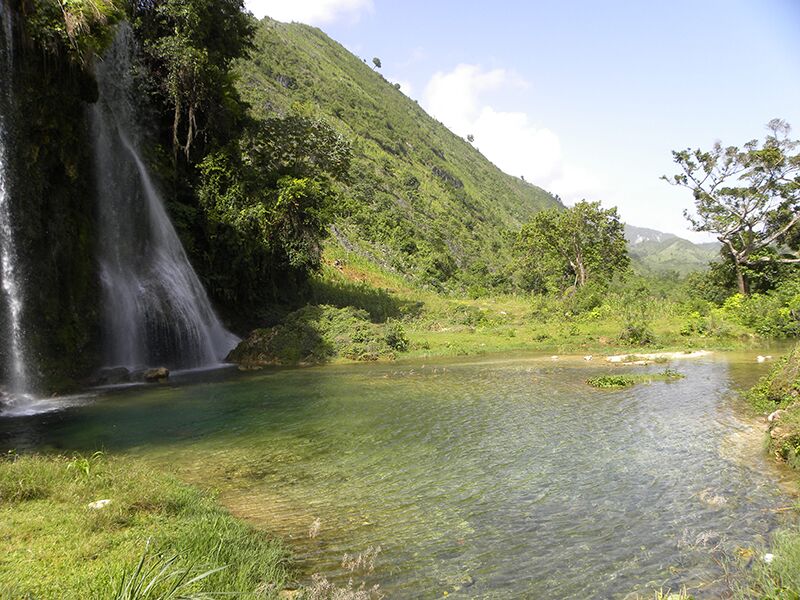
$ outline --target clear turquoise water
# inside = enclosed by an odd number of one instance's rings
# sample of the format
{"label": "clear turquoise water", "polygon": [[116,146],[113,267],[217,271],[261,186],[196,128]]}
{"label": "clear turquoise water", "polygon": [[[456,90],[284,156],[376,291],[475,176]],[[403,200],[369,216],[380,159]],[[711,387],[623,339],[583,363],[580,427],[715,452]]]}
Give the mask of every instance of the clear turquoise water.
{"label": "clear turquoise water", "polygon": [[[732,355],[643,368],[658,371],[669,365],[687,374],[682,381],[644,385],[621,391],[594,390],[584,383],[588,377],[610,371],[609,367],[534,358],[497,359],[463,363],[360,365],[262,372],[254,375],[218,374],[210,380],[177,386],[139,388],[102,395],[92,403],[49,414],[0,421],[0,446],[89,452],[99,448],[144,456],[157,468],[172,468],[189,481],[220,491],[222,503],[257,526],[287,538],[297,554],[302,579],[314,571],[342,581],[349,575],[340,566],[342,555],[381,545],[374,572],[360,578],[379,585],[389,597],[443,597],[520,598],[610,598],[687,584],[699,597],[716,597],[720,591],[718,559],[741,548],[765,543],[778,518],[772,510],[789,502],[779,488],[779,475],[762,456],[760,428],[739,418],[730,391],[750,385],[769,365],[756,365],[751,357]],[[319,535],[310,539],[307,531],[316,518],[320,523]]]}

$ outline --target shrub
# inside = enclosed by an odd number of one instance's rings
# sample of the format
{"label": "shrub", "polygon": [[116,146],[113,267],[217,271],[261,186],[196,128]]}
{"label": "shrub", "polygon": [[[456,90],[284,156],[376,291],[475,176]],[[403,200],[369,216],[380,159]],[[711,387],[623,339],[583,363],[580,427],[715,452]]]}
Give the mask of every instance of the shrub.
{"label": "shrub", "polygon": [[654,334],[647,322],[627,322],[619,336],[620,341],[627,344],[642,346],[650,344],[654,341]]}
{"label": "shrub", "polygon": [[404,352],[408,349],[409,341],[405,334],[404,329],[400,323],[395,321],[388,321],[386,325],[385,341],[389,347],[399,352]]}
{"label": "shrub", "polygon": [[767,375],[761,378],[758,383],[745,394],[746,397],[755,408],[762,411],[769,412],[779,407],[786,407],[800,398],[800,344],[786,356],[780,359]]}
{"label": "shrub", "polygon": [[394,357],[394,353],[408,350],[408,341],[401,323],[392,320],[384,324],[371,323],[368,311],[351,307],[338,308],[327,305],[315,306],[307,306],[288,315],[283,323],[270,328],[256,330],[229,354],[228,360],[246,367],[270,365],[318,364],[339,356],[353,360],[365,361]]}

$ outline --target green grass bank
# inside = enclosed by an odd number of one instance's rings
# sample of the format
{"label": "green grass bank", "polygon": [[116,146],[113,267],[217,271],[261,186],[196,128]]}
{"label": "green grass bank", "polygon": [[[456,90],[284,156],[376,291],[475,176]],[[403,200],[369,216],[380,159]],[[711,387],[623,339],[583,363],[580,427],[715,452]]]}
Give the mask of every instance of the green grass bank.
{"label": "green grass bank", "polygon": [[[234,518],[218,505],[213,495],[199,491],[162,472],[154,471],[141,461],[125,457],[101,455],[68,457],[53,455],[16,456],[12,453],[0,459],[0,598],[62,599],[67,598],[97,599],[199,597],[203,594],[225,592],[238,598],[251,599],[277,598],[289,580],[289,555],[282,543]],[[104,500],[111,500],[99,509],[89,505]]]}

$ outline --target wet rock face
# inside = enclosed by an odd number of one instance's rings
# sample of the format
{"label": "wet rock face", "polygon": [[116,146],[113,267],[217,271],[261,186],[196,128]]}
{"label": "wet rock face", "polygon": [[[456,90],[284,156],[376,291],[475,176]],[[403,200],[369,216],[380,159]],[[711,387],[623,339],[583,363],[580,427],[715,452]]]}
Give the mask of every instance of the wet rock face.
{"label": "wet rock face", "polygon": [[132,380],[131,372],[127,368],[119,366],[121,367],[114,367],[104,368],[98,371],[93,379],[92,383],[95,385],[117,385],[131,382]]}

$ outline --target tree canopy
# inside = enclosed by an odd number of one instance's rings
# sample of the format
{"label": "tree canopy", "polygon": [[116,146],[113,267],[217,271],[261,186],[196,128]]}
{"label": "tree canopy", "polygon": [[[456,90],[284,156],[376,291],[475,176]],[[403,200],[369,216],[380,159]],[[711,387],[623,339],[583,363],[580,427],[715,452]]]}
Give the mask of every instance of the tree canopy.
{"label": "tree canopy", "polygon": [[[322,239],[327,235],[327,227],[333,219],[337,196],[333,182],[347,180],[350,166],[351,150],[349,142],[322,119],[293,113],[283,118],[274,117],[252,125],[243,137],[225,148],[206,157],[199,167],[201,173],[200,202],[218,234],[214,254],[218,254],[220,263],[214,270],[220,274],[219,284],[239,302],[252,303],[269,290],[275,297],[280,282],[288,292],[320,264]],[[236,256],[238,267],[230,268],[230,256]],[[221,268],[226,261],[229,266],[228,270]]]}
{"label": "tree canopy", "polygon": [[732,146],[723,147],[718,141],[709,151],[687,149],[673,152],[674,161],[683,171],[666,179],[669,183],[692,190],[695,203],[695,214],[684,212],[694,230],[714,233],[723,245],[723,257],[734,264],[739,292],[745,295],[749,290],[749,272],[765,263],[800,263],[800,256],[797,251],[800,241],[800,154],[796,153],[800,141],[790,139],[790,125],[779,119],[774,119],[767,125],[769,132],[761,146],[755,138],[740,147]]}
{"label": "tree canopy", "polygon": [[604,210],[598,202],[588,202],[584,200],[565,210],[551,209],[536,214],[530,222],[523,226],[517,237],[515,248],[518,263],[529,288],[538,291],[561,291],[572,286],[579,288],[590,282],[605,285],[615,274],[627,270],[629,263],[623,225],[619,218],[616,207]]}
{"label": "tree canopy", "polygon": [[172,145],[175,156],[181,151],[189,161],[194,143],[198,136],[227,139],[234,119],[243,117],[244,112],[235,89],[230,67],[233,60],[245,56],[251,47],[254,30],[252,19],[244,11],[243,0],[164,0],[160,2],[149,0],[135,0],[132,4],[135,29],[142,44],[156,93],[172,111]]}

